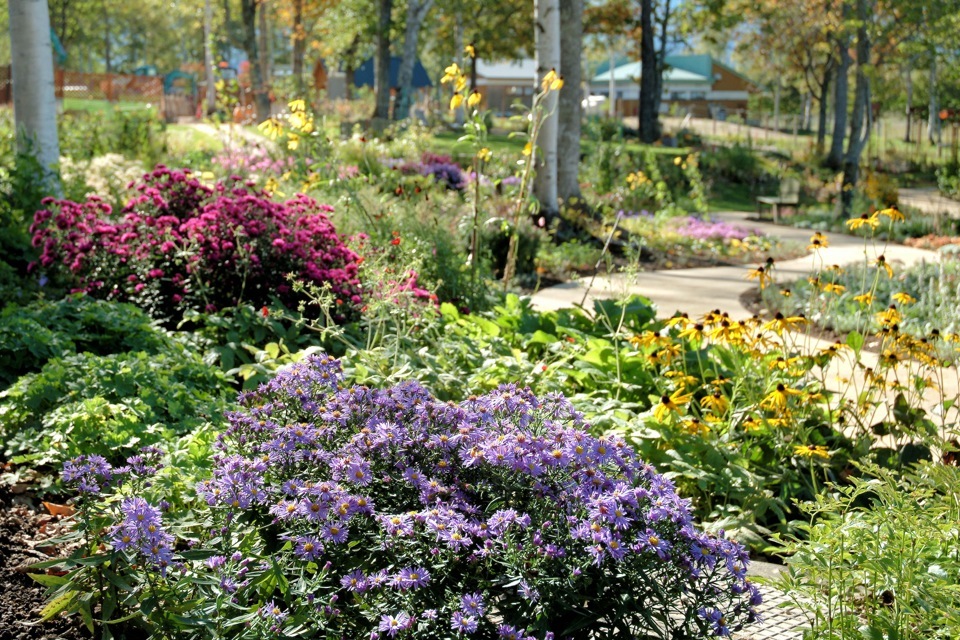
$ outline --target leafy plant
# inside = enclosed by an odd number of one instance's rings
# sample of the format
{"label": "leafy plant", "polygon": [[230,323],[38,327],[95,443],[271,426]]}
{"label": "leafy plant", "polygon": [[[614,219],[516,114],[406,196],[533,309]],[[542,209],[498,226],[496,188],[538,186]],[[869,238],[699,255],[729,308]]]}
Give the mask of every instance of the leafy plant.
{"label": "leafy plant", "polygon": [[[248,394],[216,445],[220,451],[212,477],[197,487],[202,499],[187,519],[152,506],[142,493],[127,494],[151,475],[153,463],[132,464],[133,479],[89,456],[69,463],[64,474],[85,489],[81,521],[99,523],[107,547],[95,553],[97,528],[82,527],[94,539],[65,564],[77,568],[53,589],[53,601],[74,608],[86,592],[120,615],[132,615],[160,633],[228,637],[367,637],[372,634],[444,638],[475,634],[479,637],[669,638],[725,635],[754,620],[760,592],[745,578],[747,555],[737,543],[697,531],[685,504],[665,481],[617,438],[594,438],[583,431],[584,421],[560,395],[541,399],[512,385],[456,405],[437,401],[416,384],[405,383],[383,390],[342,386],[337,361],[317,355],[285,371],[255,394]],[[130,587],[121,593],[96,578],[98,573]],[[189,541],[190,550],[180,550],[178,540]]]}

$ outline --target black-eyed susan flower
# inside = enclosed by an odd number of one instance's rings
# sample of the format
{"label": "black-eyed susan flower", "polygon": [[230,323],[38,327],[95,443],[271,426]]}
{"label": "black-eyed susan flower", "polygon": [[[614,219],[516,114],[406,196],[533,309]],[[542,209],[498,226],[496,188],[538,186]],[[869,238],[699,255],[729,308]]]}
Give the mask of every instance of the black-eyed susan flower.
{"label": "black-eyed susan flower", "polygon": [[819,231],[814,233],[807,248],[811,251],[818,251],[829,246],[829,243],[826,237]]}
{"label": "black-eyed susan flower", "polygon": [[794,448],[794,455],[813,459],[811,458],[830,459],[830,454],[829,449],[825,446],[808,444],[806,445],[796,445]]}
{"label": "black-eyed susan flower", "polygon": [[881,325],[886,325],[890,326],[899,324],[902,319],[901,315],[895,305],[890,305],[888,308],[876,314],[876,318]]}
{"label": "black-eyed susan flower", "polygon": [[876,213],[880,216],[886,216],[893,222],[905,221],[905,217],[895,205],[888,208],[883,209]]}
{"label": "black-eyed susan flower", "polygon": [[761,407],[777,411],[783,411],[787,408],[789,397],[798,395],[802,392],[788,387],[782,383],[778,383],[774,389],[767,394],[761,402]]}
{"label": "black-eyed susan flower", "polygon": [[758,284],[761,290],[773,281],[772,280],[769,271],[765,266],[760,266],[747,272],[744,278],[751,280],[758,280]]}
{"label": "black-eyed susan flower", "polygon": [[881,253],[874,261],[878,268],[884,270],[889,278],[893,278],[894,272],[892,268],[886,260],[885,256]]}
{"label": "black-eyed susan flower", "polygon": [[654,410],[654,418],[659,422],[663,422],[669,416],[674,413],[678,414],[685,405],[689,403],[693,396],[692,393],[684,393],[684,389],[679,389],[669,396],[665,394],[661,397],[660,401],[656,406]]}
{"label": "black-eyed susan flower", "polygon": [[464,100],[463,95],[459,92],[455,92],[451,98],[450,103],[450,109],[454,110],[460,107]]}
{"label": "black-eyed susan flower", "polygon": [[847,227],[852,230],[856,230],[862,227],[866,226],[873,230],[874,230],[879,226],[880,222],[876,213],[872,214],[873,215],[864,213],[860,216],[846,221]]}
{"label": "black-eyed susan flower", "polygon": [[472,43],[464,46],[464,52],[468,57],[472,58],[476,58],[476,50],[475,45]]}
{"label": "black-eyed susan flower", "polygon": [[482,97],[479,91],[475,90],[469,94],[466,100],[468,107],[473,108],[480,104]]}
{"label": "black-eyed susan flower", "polygon": [[271,117],[257,125],[259,130],[272,140],[276,140],[283,132],[283,125],[276,117]]}
{"label": "black-eyed susan flower", "polygon": [[893,300],[902,305],[906,305],[911,304],[916,302],[916,298],[905,292],[899,292],[892,295]]}
{"label": "black-eyed susan flower", "polygon": [[485,162],[489,162],[492,157],[492,153],[490,149],[486,147],[482,147],[477,153],[477,156],[480,161]]}
{"label": "black-eyed susan flower", "polygon": [[722,415],[726,413],[729,403],[727,399],[719,390],[715,390],[713,393],[704,397],[700,401],[700,407],[717,415]]}
{"label": "black-eyed susan flower", "polygon": [[762,326],[764,330],[772,331],[778,335],[782,335],[783,331],[792,329],[795,326],[801,326],[808,322],[804,316],[786,316],[781,312],[777,312],[773,318]]}
{"label": "black-eyed susan flower", "polygon": [[826,284],[822,287],[824,292],[839,295],[843,293],[847,289],[844,285],[830,282]]}
{"label": "black-eyed susan flower", "polygon": [[875,298],[874,294],[871,292],[867,292],[853,297],[854,300],[864,306],[868,306],[872,305]]}

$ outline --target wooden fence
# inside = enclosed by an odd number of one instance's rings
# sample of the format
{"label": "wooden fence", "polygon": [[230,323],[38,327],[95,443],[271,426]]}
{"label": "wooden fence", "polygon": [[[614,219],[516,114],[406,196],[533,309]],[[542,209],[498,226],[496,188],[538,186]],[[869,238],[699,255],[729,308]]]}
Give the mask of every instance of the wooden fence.
{"label": "wooden fence", "polygon": [[[157,106],[168,120],[174,120],[178,117],[194,115],[196,104],[193,96],[179,94],[171,95],[164,95],[164,81],[162,77],[124,74],[86,73],[66,70],[58,68],[55,71],[55,94],[57,99],[104,100],[111,102],[134,102],[151,103]],[[0,104],[12,104],[12,82],[11,67],[7,66],[0,66]]]}

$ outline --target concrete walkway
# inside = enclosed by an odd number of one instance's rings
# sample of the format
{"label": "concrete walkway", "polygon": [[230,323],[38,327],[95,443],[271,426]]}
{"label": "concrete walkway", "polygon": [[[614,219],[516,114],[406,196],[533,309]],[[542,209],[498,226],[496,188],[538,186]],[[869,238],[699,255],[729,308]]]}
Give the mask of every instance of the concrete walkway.
{"label": "concrete walkway", "polygon": [[[696,318],[714,309],[728,312],[734,319],[743,319],[753,315],[741,305],[740,299],[743,294],[756,287],[756,281],[746,279],[747,273],[759,265],[728,266],[642,272],[632,280],[621,274],[598,276],[587,298],[587,307],[596,299],[616,297],[626,292],[644,295],[654,303],[660,318],[672,317],[678,310]],[[808,256],[775,264],[775,278],[783,284],[806,276],[820,264],[827,266],[835,264],[843,266],[874,260],[881,253],[894,269],[924,261],[938,261],[937,252],[898,245],[872,245],[857,237],[838,234],[826,234],[830,245],[820,252],[820,257]],[[557,309],[580,303],[590,282],[589,277],[578,281],[566,283],[538,291],[532,298],[534,305],[542,309]],[[713,213],[715,218],[756,229],[767,235],[807,246],[812,235],[812,231],[750,220],[746,212]]]}
{"label": "concrete walkway", "polygon": [[932,215],[941,215],[955,219],[960,219],[960,202],[943,196],[936,187],[928,187],[924,188],[899,188],[899,202],[902,207],[911,207]]}
{"label": "concrete walkway", "polygon": [[[758,285],[745,276],[759,264],[666,271],[642,272],[632,278],[619,274],[597,277],[587,296],[586,306],[590,308],[593,299],[617,297],[625,293],[636,293],[647,297],[655,304],[658,317],[667,319],[680,310],[695,318],[715,309],[728,312],[733,319],[744,319],[753,315],[741,304],[741,296]],[[936,252],[899,245],[875,245],[857,237],[840,234],[827,234],[829,246],[817,256],[812,255],[775,264],[775,280],[782,285],[807,276],[813,271],[834,264],[843,266],[872,261],[882,254],[895,270],[924,261],[935,262],[940,258]],[[735,640],[801,640],[807,620],[800,610],[790,605],[785,594],[764,585],[761,589],[765,600],[760,612],[765,620],[734,635]],[[831,389],[856,401],[860,391],[867,387],[862,367],[877,367],[879,355],[864,351],[860,355],[860,366],[848,360],[834,359],[829,370],[822,372],[822,378]],[[532,299],[534,306],[543,309],[556,309],[580,304],[590,282],[588,277],[580,281],[562,284],[539,291]],[[754,228],[769,236],[808,245],[812,231],[748,220],[745,212],[713,214],[716,218]],[[923,396],[923,403],[928,411],[935,411],[945,398],[954,398],[960,395],[957,367],[943,369],[942,392],[930,388]],[[807,335],[793,334],[792,343],[801,352],[812,353],[830,344],[826,341]],[[777,574],[778,567],[764,563],[753,563],[750,574],[771,578]],[[882,404],[875,413],[867,418],[869,425],[883,420],[888,409]],[[960,417],[955,407],[942,417],[944,424],[956,424]],[[914,363],[901,363],[897,369],[898,375],[908,372]]]}

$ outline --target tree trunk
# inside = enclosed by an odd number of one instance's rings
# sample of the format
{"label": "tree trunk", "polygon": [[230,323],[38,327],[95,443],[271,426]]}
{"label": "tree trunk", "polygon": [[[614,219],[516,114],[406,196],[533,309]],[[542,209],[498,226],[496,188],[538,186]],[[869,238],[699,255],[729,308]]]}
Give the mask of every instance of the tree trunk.
{"label": "tree trunk", "polygon": [[355,61],[359,44],[359,37],[355,36],[345,54],[344,70],[345,74],[345,100],[353,100],[353,92],[355,81]]}
{"label": "tree trunk", "polygon": [[257,4],[256,0],[241,0],[241,16],[243,24],[243,46],[248,58],[252,89],[255,102],[257,118],[260,122],[267,120],[270,116],[270,106],[269,97],[265,86],[259,61],[256,27],[256,20]]}
{"label": "tree trunk", "polygon": [[104,53],[105,72],[109,74],[113,72],[112,65],[110,23],[109,14],[106,2],[102,2],[103,23]]}
{"label": "tree trunk", "polygon": [[931,145],[937,145],[940,141],[940,131],[939,104],[937,86],[937,61],[936,54],[934,51],[932,54],[929,72],[929,90],[928,123],[927,132],[928,140]]}
{"label": "tree trunk", "polygon": [[295,79],[298,97],[305,96],[304,75],[303,71],[306,46],[306,34],[303,25],[303,18],[304,0],[293,0],[293,31],[292,72]]}
{"label": "tree trunk", "polygon": [[47,0],[13,0],[8,3],[14,113],[17,132],[17,152],[33,154],[46,172],[46,180],[51,190],[59,192],[55,168],[59,161],[59,148],[57,126],[52,44]]}
{"label": "tree trunk", "polygon": [[615,52],[613,44],[613,36],[609,36],[610,39],[608,43],[609,69],[608,92],[609,97],[608,102],[608,117],[612,119],[616,118],[617,113],[616,104],[616,82],[614,72],[616,60],[615,56]]}
{"label": "tree trunk", "polygon": [[818,122],[816,149],[818,157],[823,155],[825,148],[825,143],[829,102],[829,93],[831,81],[834,73],[834,68],[832,64],[826,67],[824,77],[821,86],[819,105]]}
{"label": "tree trunk", "polygon": [[[460,68],[464,68],[463,54],[464,50],[464,27],[463,22],[462,7],[458,4],[455,15],[455,30],[454,34],[455,60]],[[465,110],[461,104],[455,111],[454,117],[455,121],[455,125],[458,130],[463,128],[465,117]]]}
{"label": "tree trunk", "polygon": [[379,18],[377,38],[376,73],[376,104],[373,119],[383,121],[389,119],[390,111],[390,38],[391,16],[393,0],[379,0],[380,13]]}
{"label": "tree trunk", "polygon": [[[824,163],[828,168],[839,169],[843,163],[843,152],[847,123],[847,112],[849,81],[849,70],[852,64],[852,58],[849,52],[849,37],[845,32],[838,36],[838,44],[839,64],[837,71],[835,85],[834,118],[833,136],[829,154]],[[843,9],[844,24],[849,20],[849,6],[844,2]]]}
{"label": "tree trunk", "polygon": [[[537,143],[538,147],[534,194],[538,200],[542,211],[548,214],[558,212],[557,193],[557,142],[558,136],[557,115],[558,91],[549,91],[541,103],[543,113]],[[560,13],[558,0],[535,0],[535,29],[537,60],[537,86],[533,91],[539,91],[542,78],[552,70],[557,71],[561,65],[560,36]]]}
{"label": "tree trunk", "polygon": [[258,0],[258,42],[259,64],[261,68],[262,80],[265,90],[270,90],[272,71],[270,42],[266,11],[267,7],[266,0]]}
{"label": "tree trunk", "polygon": [[583,34],[583,0],[559,0],[560,26],[560,72],[565,82],[558,95],[558,127],[557,154],[558,158],[557,179],[558,196],[566,203],[581,197],[578,172],[580,156],[581,112],[581,58]]}
{"label": "tree trunk", "polygon": [[776,83],[774,91],[774,103],[773,107],[774,111],[774,131],[780,132],[780,105],[781,89],[780,72],[775,69],[775,73],[777,74]]}
{"label": "tree trunk", "polygon": [[656,111],[657,97],[657,82],[656,73],[657,69],[656,50],[653,27],[653,5],[652,0],[641,0],[641,42],[640,46],[641,60],[641,70],[639,104],[639,128],[641,141],[648,144],[656,141],[659,137],[659,115]]}
{"label": "tree trunk", "polygon": [[846,154],[843,161],[842,213],[844,217],[850,217],[855,189],[858,183],[860,159],[870,135],[872,124],[870,109],[870,84],[866,69],[871,63],[871,45],[868,34],[870,10],[867,0],[857,0],[857,17],[858,21],[856,50],[857,56],[855,99],[851,119],[850,137]]}
{"label": "tree trunk", "polygon": [[417,57],[417,53],[419,34],[423,22],[434,3],[434,0],[408,0],[408,7],[403,51],[398,73],[398,84],[399,92],[397,104],[393,115],[395,120],[402,120],[408,118],[413,95],[413,88],[412,83],[414,67]]}
{"label": "tree trunk", "polygon": [[671,0],[664,1],[664,11],[662,19],[660,23],[660,40],[659,47],[656,58],[656,71],[655,78],[656,84],[652,101],[652,108],[655,120],[655,126],[657,137],[660,138],[661,130],[659,116],[663,90],[663,78],[665,63],[666,52],[668,41],[668,29],[671,16]]}
{"label": "tree trunk", "polygon": [[912,76],[912,66],[909,59],[906,64],[905,82],[906,84],[906,106],[905,110],[906,124],[906,129],[904,142],[911,143],[912,113],[913,87]]}
{"label": "tree trunk", "polygon": [[213,17],[211,0],[205,0],[204,23],[204,59],[206,90],[206,114],[210,117],[216,110],[216,101],[213,48],[212,15]]}

